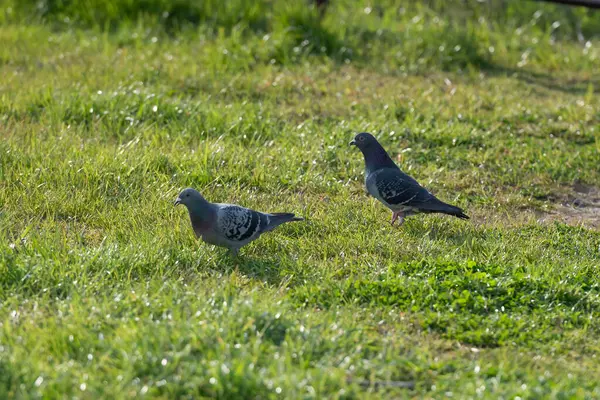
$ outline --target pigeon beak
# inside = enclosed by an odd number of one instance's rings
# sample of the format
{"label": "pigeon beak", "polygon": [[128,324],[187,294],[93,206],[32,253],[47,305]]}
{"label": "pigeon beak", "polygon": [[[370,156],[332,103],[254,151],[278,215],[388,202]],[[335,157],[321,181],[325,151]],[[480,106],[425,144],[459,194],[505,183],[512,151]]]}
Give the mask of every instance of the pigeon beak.
{"label": "pigeon beak", "polygon": [[174,206],[176,206],[180,204],[181,204],[181,198],[178,197],[175,201],[174,204]]}
{"label": "pigeon beak", "polygon": [[357,144],[355,140],[353,140],[349,142],[349,145],[353,145],[356,146],[356,144]]}

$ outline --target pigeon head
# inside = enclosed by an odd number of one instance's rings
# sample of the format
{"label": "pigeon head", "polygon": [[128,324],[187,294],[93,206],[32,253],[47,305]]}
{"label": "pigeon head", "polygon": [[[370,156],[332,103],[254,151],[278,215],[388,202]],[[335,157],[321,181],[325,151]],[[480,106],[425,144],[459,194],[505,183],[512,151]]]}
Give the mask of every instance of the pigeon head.
{"label": "pigeon head", "polygon": [[363,152],[373,146],[380,146],[374,136],[367,132],[363,132],[356,135],[349,145],[353,145],[359,148]]}
{"label": "pigeon head", "polygon": [[377,169],[387,167],[396,168],[396,166],[385,150],[379,143],[375,137],[369,133],[364,132],[356,135],[354,139],[350,143],[350,145],[354,145],[360,149],[364,157],[365,161],[366,169],[371,172]]}
{"label": "pigeon head", "polygon": [[182,204],[189,208],[192,206],[205,203],[206,201],[198,191],[192,188],[187,188],[181,191],[174,203],[175,206]]}

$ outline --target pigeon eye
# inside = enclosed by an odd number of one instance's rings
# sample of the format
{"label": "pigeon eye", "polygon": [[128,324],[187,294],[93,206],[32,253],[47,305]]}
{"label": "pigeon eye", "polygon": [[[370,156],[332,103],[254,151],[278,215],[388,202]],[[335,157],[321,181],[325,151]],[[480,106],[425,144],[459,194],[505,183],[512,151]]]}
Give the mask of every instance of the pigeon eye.
{"label": "pigeon eye", "polygon": [[359,138],[359,142],[360,140],[361,142],[365,140],[365,137],[364,136],[360,136]]}

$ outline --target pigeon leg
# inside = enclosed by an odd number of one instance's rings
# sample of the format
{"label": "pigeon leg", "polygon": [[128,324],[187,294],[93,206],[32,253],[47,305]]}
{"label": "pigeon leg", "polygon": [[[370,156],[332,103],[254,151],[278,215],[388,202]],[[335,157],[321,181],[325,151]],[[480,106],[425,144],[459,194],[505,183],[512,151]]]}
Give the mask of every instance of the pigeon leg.
{"label": "pigeon leg", "polygon": [[238,257],[239,249],[240,248],[230,248],[230,253],[232,256],[232,257],[236,258]]}
{"label": "pigeon leg", "polygon": [[404,213],[400,213],[398,220],[399,221],[397,226],[399,227],[402,226],[405,220],[405,216]]}
{"label": "pigeon leg", "polygon": [[394,212],[393,212],[391,224],[393,226],[396,220],[399,220],[399,222],[398,226],[400,226],[403,224],[404,220],[405,217],[404,212],[398,211]]}

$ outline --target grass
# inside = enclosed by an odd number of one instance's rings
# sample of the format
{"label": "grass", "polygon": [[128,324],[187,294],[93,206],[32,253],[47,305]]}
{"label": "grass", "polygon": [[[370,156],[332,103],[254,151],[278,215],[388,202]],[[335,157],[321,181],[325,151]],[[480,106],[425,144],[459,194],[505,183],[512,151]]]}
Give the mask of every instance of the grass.
{"label": "grass", "polygon": [[[599,398],[600,234],[594,220],[562,216],[561,203],[573,200],[575,184],[593,188],[600,180],[599,98],[599,14],[533,2],[465,3],[433,1],[415,3],[334,1],[321,21],[313,8],[280,2],[49,1],[36,3],[7,0],[0,16],[0,168],[0,398],[197,397],[240,398]],[[389,226],[389,212],[364,193],[362,156],[347,144],[357,131],[373,131],[402,167],[441,198],[465,208],[472,219],[467,222],[443,216],[411,216],[400,230]],[[185,211],[171,205],[180,188],[197,187],[209,200],[235,202],[263,211],[290,211],[306,217],[308,221],[280,227],[242,250],[240,261],[195,240]]]}

